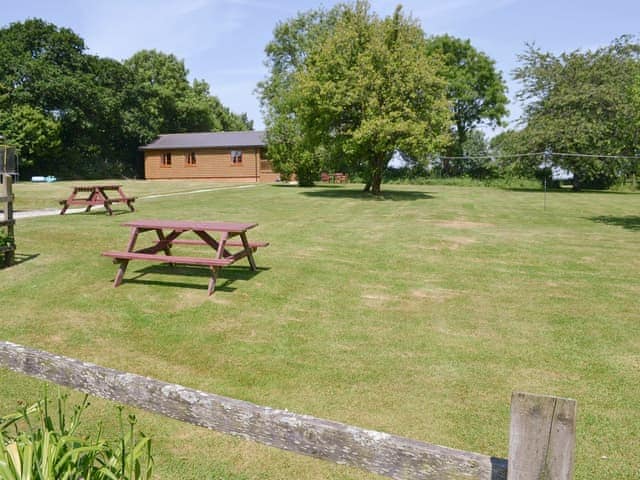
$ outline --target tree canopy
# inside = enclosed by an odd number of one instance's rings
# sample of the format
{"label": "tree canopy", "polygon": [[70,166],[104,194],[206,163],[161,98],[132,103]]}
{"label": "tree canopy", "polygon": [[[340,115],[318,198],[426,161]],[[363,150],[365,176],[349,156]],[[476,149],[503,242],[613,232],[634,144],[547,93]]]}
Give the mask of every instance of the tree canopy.
{"label": "tree canopy", "polygon": [[482,124],[493,127],[502,125],[502,120],[507,114],[507,105],[506,86],[502,77],[495,67],[495,62],[482,52],[473,47],[470,41],[456,38],[449,35],[433,36],[427,40],[427,51],[430,56],[438,55],[444,60],[440,73],[447,82],[447,96],[450,101],[453,115],[453,133],[455,137],[447,153],[454,156],[459,156],[465,153],[464,147],[469,133]]}
{"label": "tree canopy", "polygon": [[290,150],[281,146],[275,158],[272,148],[269,152],[278,166],[279,161],[293,162],[297,176],[307,184],[314,178],[303,178],[323,167],[323,162],[340,162],[364,178],[367,190],[379,195],[383,169],[394,150],[399,149],[417,157],[445,146],[449,140],[448,133],[450,114],[444,82],[438,75],[439,63],[427,55],[423,31],[413,19],[404,15],[399,7],[391,17],[383,19],[372,13],[367,1],[359,1],[353,4],[340,4],[328,12],[319,11],[302,14],[277,28],[275,33],[276,39],[266,48],[272,75],[261,87],[261,94],[267,117],[268,138],[279,142],[275,132],[293,133]]}
{"label": "tree canopy", "polygon": [[593,154],[594,157],[554,155],[554,162],[574,173],[574,187],[587,186],[605,187],[612,184],[621,174],[635,167],[635,163],[625,159],[604,158],[603,156],[634,156],[640,150],[638,102],[638,79],[640,75],[640,45],[631,37],[621,37],[608,46],[591,51],[575,51],[558,55],[544,52],[530,44],[519,57],[520,64],[513,76],[523,84],[517,96],[525,104],[522,122],[526,125],[518,134],[518,141],[511,143],[526,151],[543,151],[550,148],[555,153],[582,154]]}
{"label": "tree canopy", "polygon": [[0,131],[7,141],[17,145],[23,173],[53,174],[68,177],[91,177],[134,173],[138,146],[151,140],[161,133],[173,133],[189,131],[240,130],[250,129],[252,124],[245,115],[235,115],[210,93],[208,84],[200,79],[189,83],[187,70],[183,62],[172,55],[154,51],[140,51],[124,62],[88,55],[84,41],[70,29],[58,27],[39,19],[31,19],[0,28]]}

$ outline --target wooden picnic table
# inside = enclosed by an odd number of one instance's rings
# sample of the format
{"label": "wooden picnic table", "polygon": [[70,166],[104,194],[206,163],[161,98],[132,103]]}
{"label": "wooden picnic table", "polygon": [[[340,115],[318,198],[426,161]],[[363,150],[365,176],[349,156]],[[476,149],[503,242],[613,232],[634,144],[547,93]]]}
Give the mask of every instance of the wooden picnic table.
{"label": "wooden picnic table", "polygon": [[321,181],[328,183],[347,183],[348,175],[343,173],[337,172],[333,173],[321,172]]}
{"label": "wooden picnic table", "polygon": [[[253,254],[258,248],[268,246],[268,242],[249,242],[247,238],[247,231],[258,225],[254,223],[191,221],[177,220],[138,220],[126,222],[122,225],[131,228],[129,241],[125,251],[105,251],[101,255],[113,258],[114,262],[120,265],[114,281],[114,287],[119,286],[122,282],[125,271],[130,260],[139,260],[154,261],[173,265],[180,264],[208,266],[212,272],[208,287],[209,296],[214,292],[219,268],[233,264],[238,260],[247,257],[252,272],[257,270]],[[179,244],[194,246],[209,246],[213,251],[213,255],[203,256],[181,256],[173,255],[172,247]],[[136,244],[140,234],[149,231],[155,232],[157,237],[150,246],[136,249]],[[178,238],[187,233],[195,234],[195,238],[188,239]],[[237,236],[240,240],[231,240]]]}
{"label": "wooden picnic table", "polygon": [[[101,205],[104,206],[108,214],[112,216],[113,212],[111,207],[113,203],[121,202],[126,204],[131,211],[135,211],[133,204],[136,198],[127,196],[123,191],[121,185],[85,185],[81,186],[74,186],[72,192],[68,198],[59,202],[63,207],[60,212],[62,216],[70,206],[75,205],[86,206],[85,212],[89,212],[93,206]],[[117,192],[116,196],[109,197],[107,191]],[[78,194],[87,194],[79,198]]]}

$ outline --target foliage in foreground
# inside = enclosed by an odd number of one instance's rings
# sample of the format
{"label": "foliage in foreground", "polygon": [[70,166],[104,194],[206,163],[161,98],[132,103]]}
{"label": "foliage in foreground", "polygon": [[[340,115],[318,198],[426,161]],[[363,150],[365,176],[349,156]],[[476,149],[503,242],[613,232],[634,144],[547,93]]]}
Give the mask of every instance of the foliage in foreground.
{"label": "foliage in foreground", "polygon": [[91,437],[78,434],[81,413],[89,406],[87,395],[80,404],[73,406],[71,415],[67,414],[66,396],[58,394],[55,412],[50,412],[48,399],[45,392],[44,399],[13,414],[0,418],[0,478],[4,480],[56,480],[63,479],[106,480],[142,480],[151,478],[153,462],[151,454],[151,439],[135,429],[136,417],[129,414],[127,430],[122,419],[122,410],[120,407],[120,437],[114,441],[107,441],[102,436],[102,427]]}

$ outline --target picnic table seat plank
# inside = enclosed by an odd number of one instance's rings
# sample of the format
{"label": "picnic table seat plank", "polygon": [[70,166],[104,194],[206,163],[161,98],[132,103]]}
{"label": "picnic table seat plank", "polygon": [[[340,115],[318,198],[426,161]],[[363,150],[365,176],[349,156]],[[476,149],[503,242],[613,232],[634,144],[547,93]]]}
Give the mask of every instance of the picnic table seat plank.
{"label": "picnic table seat plank", "polygon": [[207,266],[212,270],[208,284],[207,292],[209,296],[214,292],[217,281],[217,276],[219,268],[234,263],[236,259],[232,258],[222,258],[224,259],[212,258],[194,257],[167,255],[163,255],[134,252],[109,251],[101,253],[103,256],[112,257],[115,263],[119,263],[120,265],[114,280],[114,288],[118,286],[122,283],[126,269],[130,260],[145,260],[171,264],[171,265],[178,264]]}
{"label": "picnic table seat plank", "polygon": [[228,266],[236,261],[234,257],[224,258],[212,258],[170,255],[164,255],[136,252],[114,251],[107,251],[102,253],[103,256],[112,257],[116,262],[119,260],[142,260],[153,261],[163,263],[195,265],[212,266],[219,266],[217,267]]}

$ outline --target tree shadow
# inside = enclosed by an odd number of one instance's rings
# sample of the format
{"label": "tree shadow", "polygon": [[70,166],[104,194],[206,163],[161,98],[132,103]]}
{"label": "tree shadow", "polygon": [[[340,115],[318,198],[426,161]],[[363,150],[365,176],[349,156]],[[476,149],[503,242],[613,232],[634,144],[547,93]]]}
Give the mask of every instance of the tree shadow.
{"label": "tree shadow", "polygon": [[622,217],[608,216],[600,216],[596,217],[589,217],[588,219],[595,222],[602,223],[607,225],[618,226],[630,230],[636,231],[640,231],[640,216],[626,216]]}
{"label": "tree shadow", "polygon": [[[563,194],[580,194],[603,195],[638,195],[638,192],[626,191],[597,190],[591,189],[583,189],[576,191],[570,188],[548,188],[546,193]],[[497,187],[503,190],[508,191],[528,193],[544,193],[544,188],[542,187],[537,188],[527,187]]]}
{"label": "tree shadow", "polygon": [[301,191],[300,194],[311,197],[333,199],[356,199],[366,201],[413,201],[431,199],[435,197],[427,193],[419,191],[384,191],[379,195],[373,195],[360,189],[351,189],[339,186],[327,185],[318,187],[311,191]]}
{"label": "tree shadow", "polygon": [[[202,285],[184,282],[174,281],[169,281],[151,280],[143,277],[154,274],[171,275],[194,278],[196,277],[209,279],[211,276],[211,271],[205,267],[184,265],[174,266],[166,264],[152,265],[136,269],[133,276],[123,278],[123,283],[135,283],[147,285],[176,287],[207,290],[209,283],[204,281]],[[247,281],[264,271],[269,271],[268,267],[258,267],[256,271],[252,271],[250,268],[239,266],[231,266],[219,270],[216,285],[215,291],[222,291],[231,292],[236,289],[231,286],[237,281]]]}

